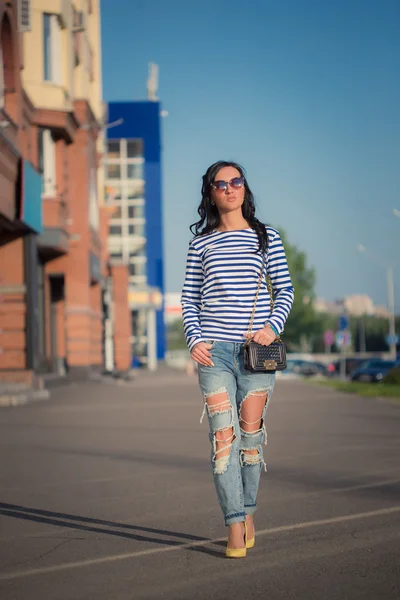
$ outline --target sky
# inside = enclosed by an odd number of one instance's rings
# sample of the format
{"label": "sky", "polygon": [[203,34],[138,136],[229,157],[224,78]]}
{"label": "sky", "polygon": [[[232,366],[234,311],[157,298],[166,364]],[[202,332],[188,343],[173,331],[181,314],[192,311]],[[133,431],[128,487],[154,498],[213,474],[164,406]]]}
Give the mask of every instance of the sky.
{"label": "sky", "polygon": [[[159,98],[168,116],[162,119],[165,280],[167,292],[180,292],[183,283],[186,254],[191,234],[188,226],[198,220],[197,209],[200,202],[201,177],[215,160],[233,160],[243,165],[256,200],[256,217],[286,233],[287,241],[306,253],[308,265],[316,270],[316,295],[331,301],[352,294],[368,294],[376,304],[387,304],[386,268],[393,265],[396,309],[400,312],[400,218],[393,216],[393,209],[400,210],[400,2],[396,0],[249,0],[242,2],[235,0],[102,0],[102,42],[103,100],[145,100],[149,61],[159,64]],[[368,252],[356,250],[361,243]]]}

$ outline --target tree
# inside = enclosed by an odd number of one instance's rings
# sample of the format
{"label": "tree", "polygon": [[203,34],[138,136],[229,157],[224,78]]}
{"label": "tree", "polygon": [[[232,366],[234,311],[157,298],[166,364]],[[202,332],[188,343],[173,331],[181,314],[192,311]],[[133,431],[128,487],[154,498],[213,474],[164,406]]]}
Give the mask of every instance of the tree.
{"label": "tree", "polygon": [[285,248],[289,270],[295,291],[294,301],[292,309],[285,326],[284,335],[284,340],[290,350],[296,350],[311,351],[315,343],[317,336],[322,337],[321,330],[321,319],[316,313],[313,307],[315,279],[315,270],[307,265],[307,261],[305,253],[298,250],[295,246],[288,243],[285,235],[280,229],[280,234]]}
{"label": "tree", "polygon": [[182,319],[176,319],[167,325],[167,346],[168,350],[179,350],[187,348],[184,334],[183,325]]}

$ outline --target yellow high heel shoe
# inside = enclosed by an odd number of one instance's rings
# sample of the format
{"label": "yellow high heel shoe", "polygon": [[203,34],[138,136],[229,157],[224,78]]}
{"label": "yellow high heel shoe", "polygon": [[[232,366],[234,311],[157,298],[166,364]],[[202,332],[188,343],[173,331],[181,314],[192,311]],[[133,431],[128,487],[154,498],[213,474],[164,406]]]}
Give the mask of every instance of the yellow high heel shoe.
{"label": "yellow high heel shoe", "polygon": [[255,545],[255,533],[254,536],[252,538],[248,539],[247,534],[247,527],[246,530],[246,549],[250,549],[254,547]]}
{"label": "yellow high heel shoe", "polygon": [[244,523],[245,527],[245,536],[244,538],[245,542],[245,546],[242,548],[229,548],[229,546],[227,546],[226,551],[226,557],[229,558],[242,558],[246,557],[246,553],[247,553],[246,549],[247,527],[246,523]]}

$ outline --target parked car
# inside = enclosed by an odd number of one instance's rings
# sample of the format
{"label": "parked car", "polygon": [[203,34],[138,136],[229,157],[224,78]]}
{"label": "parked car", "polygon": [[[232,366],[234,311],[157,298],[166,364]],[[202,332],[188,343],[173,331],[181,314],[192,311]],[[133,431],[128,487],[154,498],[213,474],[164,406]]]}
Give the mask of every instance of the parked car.
{"label": "parked car", "polygon": [[[346,377],[350,376],[353,372],[355,370],[359,368],[366,362],[366,358],[352,357],[346,357],[343,359],[345,362],[345,371]],[[341,365],[341,359],[333,361],[326,366],[327,375],[333,377],[340,375]],[[375,359],[378,361],[379,359]]]}
{"label": "parked car", "polygon": [[285,371],[282,371],[282,373],[297,375],[302,376],[312,376],[320,374],[322,375],[326,375],[326,367],[324,364],[313,361],[301,359],[293,359],[287,358],[287,367]]}
{"label": "parked car", "polygon": [[370,360],[367,361],[352,373],[351,378],[352,381],[369,382],[380,382],[384,377],[392,368],[396,366],[396,361],[384,360]]}

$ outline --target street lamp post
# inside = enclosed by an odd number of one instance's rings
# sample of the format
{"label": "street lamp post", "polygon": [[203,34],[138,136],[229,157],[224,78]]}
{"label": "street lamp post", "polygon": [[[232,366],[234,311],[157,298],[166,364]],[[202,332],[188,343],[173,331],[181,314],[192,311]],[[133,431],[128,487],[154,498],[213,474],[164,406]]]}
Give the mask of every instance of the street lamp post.
{"label": "street lamp post", "polygon": [[[389,316],[389,335],[392,340],[395,340],[396,333],[395,328],[394,289],[393,271],[392,267],[388,266],[387,269],[388,302]],[[390,348],[392,359],[396,359],[397,352],[396,347],[397,345],[395,341],[390,344]]]}
{"label": "street lamp post", "polygon": [[[391,357],[395,361],[397,353],[395,338],[396,334],[395,327],[395,312],[394,289],[394,285],[393,268],[390,266],[385,266],[387,281],[388,307],[389,315],[388,319],[389,325],[389,331],[388,331],[391,343],[389,344]],[[380,266],[383,267],[382,263],[367,251],[366,247],[361,244],[358,244],[357,248],[359,252],[366,253]]]}

